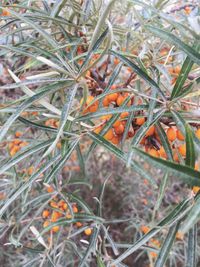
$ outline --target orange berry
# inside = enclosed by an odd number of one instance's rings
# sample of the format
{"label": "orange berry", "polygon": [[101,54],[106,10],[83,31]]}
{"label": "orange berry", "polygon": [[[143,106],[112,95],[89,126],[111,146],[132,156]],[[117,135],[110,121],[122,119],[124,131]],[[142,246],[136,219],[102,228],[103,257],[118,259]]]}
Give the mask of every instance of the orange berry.
{"label": "orange berry", "polygon": [[42,212],[42,216],[43,218],[47,218],[50,214],[51,213],[47,210],[45,210]]}
{"label": "orange berry", "polygon": [[178,149],[180,154],[184,157],[186,156],[186,144],[183,144],[179,146]]}
{"label": "orange berry", "polygon": [[2,14],[2,16],[10,16],[10,12],[6,9],[3,9]]}
{"label": "orange berry", "polygon": [[54,192],[54,188],[52,186],[48,185],[46,185],[46,189],[48,193],[50,193]]}
{"label": "orange berry", "polygon": [[101,132],[102,128],[102,126],[99,126],[93,130],[94,133],[99,134]]}
{"label": "orange berry", "polygon": [[167,129],[167,136],[169,141],[173,142],[176,138],[177,137],[176,132],[174,129],[174,128],[171,127]]}
{"label": "orange berry", "polygon": [[50,204],[50,206],[54,208],[58,208],[58,204],[54,201],[51,201]]}
{"label": "orange berry", "polygon": [[175,162],[179,162],[179,156],[177,152],[175,151],[173,155],[173,158]]}
{"label": "orange berry", "polygon": [[22,133],[18,131],[16,132],[15,133],[15,137],[19,138],[20,137],[22,136]]}
{"label": "orange berry", "polygon": [[120,60],[118,58],[114,58],[114,63],[115,65],[119,64]]}
{"label": "orange berry", "polygon": [[121,106],[122,105],[124,101],[124,97],[120,94],[118,97],[116,102],[118,106]]}
{"label": "orange berry", "polygon": [[83,224],[80,222],[76,222],[76,226],[78,227],[82,227]]}
{"label": "orange berry", "polygon": [[177,74],[179,74],[181,70],[181,67],[179,66],[177,66],[174,68],[174,72]]}
{"label": "orange berry", "polygon": [[16,140],[13,140],[13,144],[15,145],[19,145],[22,141],[18,139],[14,139]]}
{"label": "orange berry", "polygon": [[113,90],[117,89],[117,85],[113,84],[110,88],[112,90]]}
{"label": "orange berry", "polygon": [[126,118],[129,116],[129,112],[122,112],[120,115],[120,117],[121,119]]}
{"label": "orange berry", "polygon": [[196,194],[199,192],[200,188],[199,186],[193,186],[193,189],[192,189],[195,195]]}
{"label": "orange berry", "polygon": [[121,125],[121,121],[120,120],[116,120],[113,125],[114,128],[116,128],[120,126]]}
{"label": "orange berry", "polygon": [[62,215],[61,213],[54,210],[52,214],[51,219],[52,222],[56,222]]}
{"label": "orange berry", "polygon": [[155,133],[155,127],[153,124],[147,131],[145,135],[146,137],[151,136]]}
{"label": "orange berry", "polygon": [[104,107],[108,107],[110,103],[108,96],[105,96],[103,100],[103,105]]}
{"label": "orange berry", "polygon": [[60,151],[61,147],[61,142],[58,142],[56,145],[56,146]]}
{"label": "orange berry", "polygon": [[160,157],[159,151],[156,150],[152,148],[148,150],[148,154],[154,157]]}
{"label": "orange berry", "polygon": [[20,147],[19,146],[15,146],[11,149],[10,154],[11,157],[15,155],[20,149]]}
{"label": "orange berry", "polygon": [[143,117],[140,117],[136,118],[135,124],[139,126],[143,125],[145,121],[145,118]]}
{"label": "orange berry", "polygon": [[110,128],[104,136],[105,139],[107,140],[111,140],[113,138],[114,134],[113,135],[113,130],[111,127],[111,130]]}
{"label": "orange berry", "polygon": [[156,258],[157,257],[157,253],[152,251],[151,250],[150,254],[152,258]]}
{"label": "orange berry", "polygon": [[199,165],[197,161],[195,164],[194,170],[195,169],[197,172],[199,169]]}
{"label": "orange berry", "polygon": [[182,131],[178,130],[176,132],[177,138],[178,140],[183,141],[184,141],[185,137],[184,136],[181,132]]}
{"label": "orange berry", "polygon": [[43,226],[44,228],[48,227],[50,223],[48,222],[50,221],[44,221]]}
{"label": "orange berry", "polygon": [[88,228],[84,230],[84,233],[88,236],[90,236],[92,233],[92,229],[90,228]]}
{"label": "orange berry", "polygon": [[150,230],[151,229],[147,226],[141,226],[140,229],[144,234],[148,233]]}
{"label": "orange berry", "polygon": [[199,140],[200,138],[200,128],[196,130],[195,133],[196,136]]}
{"label": "orange berry", "polygon": [[124,128],[123,124],[120,124],[119,126],[115,128],[115,133],[119,135],[123,133],[124,132]]}
{"label": "orange berry", "polygon": [[118,93],[111,93],[113,94],[109,94],[108,97],[108,101],[111,102],[115,102],[116,101],[118,97]]}
{"label": "orange berry", "polygon": [[71,219],[72,217],[72,215],[68,213],[67,212],[66,217],[67,219]]}
{"label": "orange berry", "polygon": [[52,226],[52,231],[55,233],[59,231],[60,229],[60,227],[58,226],[54,226],[53,228]]}
{"label": "orange berry", "polygon": [[73,206],[73,211],[74,213],[78,213],[78,208],[75,206]]}
{"label": "orange berry", "polygon": [[98,109],[98,105],[91,105],[88,109],[90,110],[88,111],[92,113],[97,111]]}
{"label": "orange berry", "polygon": [[111,115],[104,115],[100,118],[102,119],[100,120],[107,121],[113,116]]}
{"label": "orange berry", "polygon": [[115,136],[111,139],[111,142],[116,145],[119,144],[120,141],[119,137]]}
{"label": "orange berry", "polygon": [[184,236],[185,235],[181,232],[179,230],[176,234],[176,239],[181,240],[183,240]]}
{"label": "orange berry", "polygon": [[161,146],[159,150],[160,155],[161,157],[166,159],[167,157],[167,155],[163,146]]}

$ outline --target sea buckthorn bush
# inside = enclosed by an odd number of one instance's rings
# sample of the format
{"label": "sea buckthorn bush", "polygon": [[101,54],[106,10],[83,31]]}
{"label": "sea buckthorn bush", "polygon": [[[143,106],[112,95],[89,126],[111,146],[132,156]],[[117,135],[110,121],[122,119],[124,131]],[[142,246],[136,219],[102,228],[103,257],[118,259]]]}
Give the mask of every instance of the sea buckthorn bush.
{"label": "sea buckthorn bush", "polygon": [[198,1],[103,0],[19,1],[12,0],[0,2],[0,116],[1,120],[0,137],[1,158],[0,169],[0,223],[1,243],[0,254],[1,266],[79,266],[109,267],[120,266],[159,267],[200,266],[199,241],[200,191],[200,95],[199,91],[200,75],[200,30]]}

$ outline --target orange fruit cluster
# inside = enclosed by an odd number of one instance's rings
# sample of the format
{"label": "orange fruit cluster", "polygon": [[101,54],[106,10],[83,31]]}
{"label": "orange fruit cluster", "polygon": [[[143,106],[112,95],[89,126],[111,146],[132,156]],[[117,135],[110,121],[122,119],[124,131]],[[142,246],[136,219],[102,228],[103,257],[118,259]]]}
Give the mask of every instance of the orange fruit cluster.
{"label": "orange fruit cluster", "polygon": [[[88,96],[83,106],[83,114],[87,113],[90,112],[88,113],[96,112],[98,110],[99,102],[97,101],[96,100],[93,104],[92,101],[94,101],[94,97],[92,96]],[[82,98],[80,104],[82,105],[84,100]]]}
{"label": "orange fruit cluster", "polygon": [[[68,204],[62,199],[56,196],[49,202],[49,206],[48,209],[44,209],[42,213],[42,218],[44,219],[43,226],[45,228],[49,226],[50,226],[51,223],[54,223],[58,221],[59,219],[64,218],[68,219],[68,220],[72,218],[72,216],[68,207]],[[57,226],[52,226],[51,231],[52,233],[56,233],[60,230],[60,226],[59,226],[55,225]],[[75,214],[79,212],[79,210],[76,203],[75,203],[72,205],[73,213],[75,213]],[[84,232],[86,236],[87,235],[91,235],[92,231],[92,229],[90,228],[86,228]],[[50,193],[54,192],[54,188],[51,186],[49,186],[46,189],[48,190],[46,191]],[[81,227],[84,225],[80,222],[77,222],[75,223],[76,227]]]}
{"label": "orange fruit cluster", "polygon": [[10,16],[11,15],[8,9],[3,9],[1,14],[0,15],[3,16]]}
{"label": "orange fruit cluster", "polygon": [[28,142],[24,141],[23,141],[20,139],[19,139],[22,135],[22,133],[18,131],[15,134],[16,139],[12,140],[9,144],[8,147],[11,158],[12,157],[19,151],[22,150],[20,149],[28,145]]}

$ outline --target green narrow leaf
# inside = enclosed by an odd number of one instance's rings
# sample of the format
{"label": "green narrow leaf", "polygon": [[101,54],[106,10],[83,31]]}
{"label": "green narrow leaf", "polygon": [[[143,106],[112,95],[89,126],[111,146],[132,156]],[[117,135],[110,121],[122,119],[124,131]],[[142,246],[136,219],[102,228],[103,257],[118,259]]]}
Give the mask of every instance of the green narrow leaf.
{"label": "green narrow leaf", "polygon": [[14,121],[19,117],[21,112],[22,112],[33,103],[38,100],[39,100],[45,96],[51,93],[53,93],[60,89],[61,84],[57,84],[55,85],[51,85],[45,86],[41,92],[37,93],[23,102],[20,106],[17,107],[15,113],[12,114],[2,127],[1,129],[0,136],[0,142],[6,134],[9,129]]}
{"label": "green narrow leaf", "polygon": [[111,54],[117,57],[123,62],[131,68],[132,68],[135,73],[136,73],[144,80],[154,89],[155,89],[164,100],[166,100],[166,98],[163,92],[162,91],[159,87],[157,83],[153,80],[141,69],[135,64],[131,61],[122,55],[112,50],[111,49]]}
{"label": "green narrow leaf", "polygon": [[173,155],[171,147],[166,134],[163,128],[162,129],[162,125],[158,122],[157,121],[156,129],[160,138],[161,142],[161,144],[162,144],[167,155],[167,158],[171,161],[173,161]]}
{"label": "green narrow leaf", "polygon": [[31,176],[28,181],[27,181],[23,184],[19,186],[19,187],[13,195],[9,197],[3,205],[0,210],[0,217],[2,217],[2,216],[7,209],[13,201],[15,201],[25,190],[31,186],[33,182],[37,180],[39,176],[45,172],[50,167],[60,158],[60,155],[57,155],[53,158],[51,158],[51,161],[47,163],[35,173],[32,175]]}
{"label": "green narrow leaf", "polygon": [[187,184],[193,186],[200,186],[200,172],[197,171],[187,166],[179,164],[166,160],[164,160],[160,158],[156,158],[151,156],[143,151],[140,150],[136,148],[133,148],[138,154],[147,160],[153,165],[158,166],[166,171],[167,169],[172,172],[176,174],[177,174],[177,178],[178,178]]}
{"label": "green narrow leaf", "polygon": [[[170,100],[171,98],[171,100],[177,97],[179,97],[183,94],[185,93],[185,89],[183,92],[183,86],[191,70],[194,63],[190,58],[191,57],[187,57],[184,62],[182,66],[181,71],[177,79],[171,94]],[[196,48],[198,52],[200,46],[195,45],[194,48],[194,49]]]}
{"label": "green narrow leaf", "polygon": [[197,267],[197,257],[196,253],[197,247],[197,235],[198,237],[197,230],[197,225],[194,225],[189,231],[188,241],[187,256],[187,260],[186,267]]}
{"label": "green narrow leaf", "polygon": [[187,123],[185,127],[186,133],[186,165],[192,167],[190,168],[194,168],[195,164],[195,151],[193,139],[192,131],[189,125]]}
{"label": "green narrow leaf", "polygon": [[180,222],[180,221],[174,226],[170,227],[169,231],[165,240],[159,252],[159,254],[156,260],[154,267],[162,267],[164,266],[169,254],[174,241],[176,237],[176,234],[179,228]]}
{"label": "green narrow leaf", "polygon": [[151,26],[145,26],[146,29],[150,31],[154,34],[160,38],[161,38],[171,43],[179,48],[185,52],[191,59],[192,60],[199,65],[200,65],[200,54],[195,50],[194,49],[183,42],[178,38],[174,35],[164,30]]}
{"label": "green narrow leaf", "polygon": [[43,157],[47,156],[48,154],[52,152],[52,151],[56,146],[59,140],[61,135],[62,135],[64,127],[67,121],[70,110],[75,96],[78,88],[79,84],[76,84],[73,89],[69,90],[67,96],[66,102],[63,107],[60,119],[59,127],[57,133],[57,135],[54,141],[45,153]]}

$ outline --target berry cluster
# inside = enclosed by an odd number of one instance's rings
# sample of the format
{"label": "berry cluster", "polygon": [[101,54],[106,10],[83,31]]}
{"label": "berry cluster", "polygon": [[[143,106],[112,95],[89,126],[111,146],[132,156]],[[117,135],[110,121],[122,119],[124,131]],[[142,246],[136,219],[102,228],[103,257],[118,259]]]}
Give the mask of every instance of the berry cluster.
{"label": "berry cluster", "polygon": [[[44,209],[42,213],[42,218],[44,219],[43,226],[44,228],[49,227],[52,223],[56,223],[59,219],[64,219],[65,217],[68,221],[69,220],[72,218],[72,214],[70,212],[70,208],[69,210],[68,205],[65,200],[62,199],[57,196],[56,196],[49,202],[49,206],[48,209]],[[57,233],[60,229],[60,226],[56,225],[57,226],[52,226],[50,231],[53,233]],[[79,212],[81,212],[78,208],[76,203],[75,203],[72,205],[73,213],[76,214]],[[89,236],[92,232],[92,229],[88,227],[84,231],[85,235]],[[53,187],[51,186],[49,186],[46,188],[48,193],[53,193],[54,191]],[[84,225],[80,222],[76,222],[75,225],[78,228],[83,226]]]}
{"label": "berry cluster", "polygon": [[15,134],[16,139],[15,139],[10,142],[9,141],[8,147],[11,158],[12,157],[19,151],[24,147],[28,145],[28,142],[24,141],[20,139],[19,139],[22,135],[22,133],[18,131]]}

